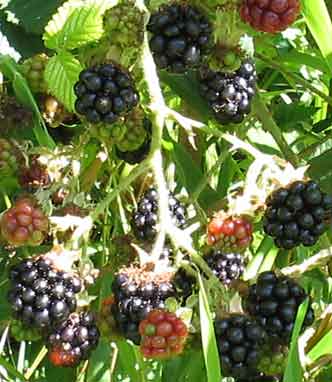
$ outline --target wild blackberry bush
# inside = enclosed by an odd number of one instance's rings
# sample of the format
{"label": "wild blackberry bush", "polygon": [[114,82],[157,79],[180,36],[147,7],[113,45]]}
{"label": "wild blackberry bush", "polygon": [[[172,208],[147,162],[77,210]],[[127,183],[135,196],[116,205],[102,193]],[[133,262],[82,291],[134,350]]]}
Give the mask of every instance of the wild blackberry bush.
{"label": "wild blackberry bush", "polygon": [[[332,370],[329,345],[331,329],[332,172],[331,167],[331,47],[332,9],[328,1],[292,0],[126,0],[112,1],[92,0],[2,1],[0,71],[0,380],[24,379],[32,381],[139,380],[188,381],[283,382],[330,382]],[[290,356],[298,346],[300,358]]]}

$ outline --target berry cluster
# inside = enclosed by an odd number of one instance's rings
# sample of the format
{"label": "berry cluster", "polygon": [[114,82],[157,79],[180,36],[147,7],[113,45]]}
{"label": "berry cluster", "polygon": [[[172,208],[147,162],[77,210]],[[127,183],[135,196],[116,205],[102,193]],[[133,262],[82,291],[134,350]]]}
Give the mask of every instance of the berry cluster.
{"label": "berry cluster", "polygon": [[332,218],[332,198],[321,191],[319,185],[313,181],[298,181],[291,184],[286,188],[280,188],[271,194],[266,201],[267,209],[265,213],[264,226],[264,231],[275,239],[275,243],[278,247],[286,249],[291,249],[302,244],[305,246],[313,246],[321,235],[325,232],[328,226],[327,223]]}
{"label": "berry cluster", "polygon": [[139,332],[142,337],[141,346],[141,352],[146,358],[165,359],[182,353],[185,341],[188,335],[188,330],[182,320],[175,315],[175,314],[160,310],[154,310],[149,313],[145,320],[142,321],[139,326]]}
{"label": "berry cluster", "polygon": [[206,257],[206,261],[209,266],[218,279],[220,280],[222,284],[228,285],[234,280],[239,279],[242,275],[244,271],[244,260],[241,254],[233,253],[223,253],[218,250],[213,250]]}
{"label": "berry cluster", "polygon": [[65,321],[55,328],[55,329],[48,337],[47,342],[49,350],[49,359],[55,366],[66,367],[72,367],[78,365],[81,361],[89,358],[91,353],[97,346],[100,336],[99,331],[96,325],[94,316],[90,313],[86,312],[79,313],[81,314],[74,313]]}
{"label": "berry cluster", "polygon": [[[261,273],[259,276],[256,284],[252,285],[249,290],[249,294],[245,302],[245,308],[251,315],[255,317],[275,343],[288,344],[291,336],[296,318],[298,308],[307,296],[303,288],[293,280],[284,276],[278,277],[273,271]],[[314,320],[314,313],[312,308],[310,307],[305,318],[304,326],[310,326]]]}
{"label": "berry cluster", "polygon": [[133,268],[121,271],[116,277],[112,285],[112,290],[114,294],[114,302],[111,306],[111,311],[118,329],[124,337],[133,341],[134,343],[139,344],[140,340],[139,330],[138,332],[139,323],[154,309],[164,309],[166,299],[175,295],[175,291],[171,282],[166,279],[162,280],[157,280],[153,272],[143,272],[138,268]]}
{"label": "berry cluster", "polygon": [[13,206],[2,215],[0,223],[0,228],[2,236],[10,245],[18,247],[25,245],[36,246],[42,243],[48,232],[49,222],[48,224],[48,219],[33,199],[26,197],[28,198],[22,198],[15,202]]}
{"label": "berry cluster", "polygon": [[167,69],[172,72],[177,73],[183,73],[189,68],[195,68],[200,64],[203,55],[209,46],[211,33],[211,27],[206,17],[196,9],[187,5],[173,4],[171,5],[162,7],[158,12],[152,14],[147,29],[152,35],[150,42],[150,47],[153,53],[156,64],[161,69]]}
{"label": "berry cluster", "polygon": [[20,183],[23,188],[29,191],[33,191],[39,188],[44,188],[48,186],[51,181],[47,169],[46,165],[41,164],[37,157],[32,157],[29,166],[21,168],[20,175]]}
{"label": "berry cluster", "polygon": [[13,144],[8,140],[0,138],[0,172],[1,176],[15,174],[18,168],[17,162],[17,158]]}
{"label": "berry cluster", "polygon": [[287,29],[297,18],[300,12],[301,5],[299,0],[263,0],[265,1],[257,0],[244,0],[240,13],[243,20],[251,25],[255,30],[271,33],[276,33]]}
{"label": "berry cluster", "polygon": [[102,122],[106,124],[113,124],[119,117],[128,113],[138,104],[139,96],[128,73],[113,64],[106,64],[97,66],[84,70],[80,73],[79,81],[75,84],[74,89],[77,98],[75,106],[77,113],[85,116],[90,123],[95,124]]}
{"label": "berry cluster", "polygon": [[41,329],[47,329],[67,319],[70,313],[74,312],[76,308],[76,299],[75,294],[79,293],[82,287],[80,279],[67,273],[56,270],[49,259],[41,257],[36,259],[31,258],[24,260],[12,268],[10,275],[11,284],[8,296],[8,300],[17,319],[21,320],[28,327],[35,327]]}
{"label": "berry cluster", "polygon": [[207,241],[209,245],[216,245],[224,250],[240,251],[244,250],[248,247],[252,240],[252,233],[253,229],[252,225],[246,218],[242,217],[224,217],[222,213],[214,217],[208,225],[207,230]]}
{"label": "berry cluster", "polygon": [[22,66],[22,70],[27,80],[32,91],[36,93],[47,93],[47,84],[44,78],[44,72],[49,59],[48,55],[41,53],[29,58],[23,62]]}
{"label": "berry cluster", "polygon": [[[158,231],[157,222],[158,224],[158,194],[155,188],[151,188],[146,191],[142,198],[138,203],[137,210],[134,212],[132,220],[132,226],[137,239],[150,241],[154,239]],[[186,218],[186,208],[176,199],[172,193],[169,193],[169,209],[175,224],[179,227],[184,227]]]}
{"label": "berry cluster", "polygon": [[175,287],[177,292],[177,296],[182,299],[183,302],[185,302],[187,298],[191,296],[192,295],[195,288],[196,282],[197,281],[195,277],[187,273],[185,269],[181,268],[175,273],[173,280],[173,283]]}
{"label": "berry cluster", "polygon": [[251,109],[251,100],[255,93],[256,79],[256,72],[255,67],[252,61],[246,59],[235,73],[228,73],[216,72],[210,69],[202,69],[200,75],[200,87],[202,95],[208,102],[217,120],[223,124],[233,123],[237,124],[241,123],[246,115],[250,113]]}
{"label": "berry cluster", "polygon": [[262,355],[261,350],[266,341],[266,333],[257,323],[244,315],[237,314],[227,318],[217,319],[215,323],[215,329],[222,368],[224,375],[231,376],[237,379],[243,379],[257,375],[257,367]]}

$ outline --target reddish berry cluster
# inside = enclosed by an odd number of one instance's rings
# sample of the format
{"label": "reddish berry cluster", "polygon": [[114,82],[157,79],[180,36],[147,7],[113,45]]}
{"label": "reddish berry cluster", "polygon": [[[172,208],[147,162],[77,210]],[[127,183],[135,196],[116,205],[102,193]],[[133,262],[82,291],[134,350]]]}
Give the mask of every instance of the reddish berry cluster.
{"label": "reddish berry cluster", "polygon": [[207,233],[207,241],[209,245],[213,245],[218,244],[218,247],[228,250],[234,251],[235,250],[239,251],[243,250],[248,247],[252,239],[252,224],[243,217],[225,217],[221,215],[216,215],[211,221],[208,226]]}
{"label": "reddish berry cluster", "polygon": [[289,26],[294,23],[300,12],[300,0],[244,0],[241,10],[241,18],[255,29],[261,31],[269,33],[277,33],[284,30]]}
{"label": "reddish berry cluster", "polygon": [[34,191],[41,187],[43,188],[49,186],[51,182],[46,166],[43,165],[39,162],[37,157],[32,157],[29,167],[22,167],[20,175],[20,183],[22,187],[29,191]]}
{"label": "reddish berry cluster", "polygon": [[165,359],[180,354],[183,350],[184,344],[188,334],[187,328],[183,321],[175,315],[175,314],[160,310],[155,310],[150,312],[146,319],[141,322],[139,327],[139,331],[142,337],[141,346],[141,353],[147,358]]}
{"label": "reddish berry cluster", "polygon": [[48,231],[49,225],[48,219],[37,205],[35,201],[29,197],[25,197],[18,200],[14,205],[14,206],[5,212],[0,221],[0,229],[2,237],[11,245],[18,247],[25,245],[36,246],[42,243]]}

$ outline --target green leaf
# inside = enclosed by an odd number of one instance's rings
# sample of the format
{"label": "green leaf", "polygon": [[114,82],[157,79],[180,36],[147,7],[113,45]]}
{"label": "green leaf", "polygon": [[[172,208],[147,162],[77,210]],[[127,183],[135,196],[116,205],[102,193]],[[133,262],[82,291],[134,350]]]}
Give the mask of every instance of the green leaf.
{"label": "green leaf", "polygon": [[332,25],[330,17],[324,0],[302,0],[302,10],[308,26],[320,49],[322,54],[326,61],[328,65],[331,73],[332,71],[332,41],[330,37],[332,34]]}
{"label": "green leaf", "polygon": [[118,1],[112,0],[97,1],[99,0],[83,1],[72,0],[67,2],[64,6],[59,8],[58,12],[56,13],[48,24],[45,29],[45,33],[43,37],[46,46],[51,49],[61,50],[62,49],[69,50],[77,48],[101,38],[104,32],[103,25],[103,14],[105,10],[115,5]]}
{"label": "green leaf", "polygon": [[89,367],[87,373],[87,382],[109,382],[111,374],[110,373],[110,366],[111,362],[112,348],[110,343],[111,342],[103,339],[99,343],[98,347],[93,353],[89,362]]}
{"label": "green leaf", "polygon": [[83,69],[79,61],[69,52],[61,52],[49,60],[45,72],[45,80],[47,81],[49,90],[58,100],[64,104],[68,111],[74,111],[74,106],[76,98],[73,87],[78,80],[80,73]]}
{"label": "green leaf", "polygon": [[303,370],[300,362],[298,348],[298,340],[307,311],[309,305],[309,301],[307,298],[300,306],[298,310],[296,320],[293,331],[292,336],[290,349],[286,369],[284,375],[283,382],[303,382]]}
{"label": "green leaf", "polygon": [[308,356],[312,361],[314,361],[325,355],[331,355],[332,353],[332,333],[330,330],[314,347],[309,353]]}
{"label": "green leaf", "polygon": [[40,145],[45,146],[51,149],[55,148],[55,143],[51,137],[48,133],[47,129],[44,123],[37,104],[30,90],[27,82],[20,72],[15,61],[9,56],[4,56],[0,54],[0,69],[8,79],[12,81],[13,88],[15,92],[17,99],[25,106],[33,111],[34,121],[34,128],[33,130],[37,140]]}
{"label": "green leaf", "polygon": [[[139,351],[135,347],[135,346],[130,344],[128,341],[123,340],[121,341],[117,341],[116,345],[119,351],[118,356],[116,367],[114,373],[117,377],[121,375],[123,381],[127,378],[132,381],[140,381],[145,382],[145,377],[146,365],[143,364],[143,360]],[[115,377],[114,380],[118,380]]]}
{"label": "green leaf", "polygon": [[208,382],[212,382],[221,381],[220,361],[219,358],[217,344],[214,329],[212,318],[208,301],[207,295],[205,290],[203,281],[199,273],[198,275],[200,288],[199,293],[199,304],[200,316],[201,332],[202,344],[206,368],[208,380]]}
{"label": "green leaf", "polygon": [[48,382],[71,381],[76,381],[76,370],[73,368],[63,368],[55,367],[55,366],[51,364],[49,360],[46,360],[45,373],[46,381]]}

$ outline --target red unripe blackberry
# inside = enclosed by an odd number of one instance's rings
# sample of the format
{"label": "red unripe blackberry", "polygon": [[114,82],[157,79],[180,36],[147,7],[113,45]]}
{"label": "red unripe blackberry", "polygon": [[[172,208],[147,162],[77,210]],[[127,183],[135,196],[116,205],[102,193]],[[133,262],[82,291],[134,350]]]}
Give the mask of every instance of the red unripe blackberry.
{"label": "red unripe blackberry", "polygon": [[208,20],[199,10],[188,5],[172,3],[174,4],[162,6],[156,13],[152,14],[147,28],[152,36],[149,42],[156,64],[159,69],[166,69],[174,73],[182,73],[191,68],[195,68],[199,66],[205,53],[209,47],[212,30]]}
{"label": "red unripe blackberry", "polygon": [[47,167],[39,162],[38,157],[33,157],[30,162],[29,166],[21,168],[20,173],[20,183],[22,187],[28,191],[32,191],[49,186],[51,181],[47,169]]}
{"label": "red unripe blackberry", "polygon": [[161,310],[154,310],[149,313],[145,320],[142,321],[139,326],[139,332],[142,337],[140,349],[145,358],[164,359],[181,354],[182,353],[186,339],[188,335],[188,331],[184,322],[173,313]]}
{"label": "red unripe blackberry", "polygon": [[252,233],[253,229],[252,225],[246,218],[242,217],[234,217],[225,215],[221,213],[215,216],[208,225],[207,230],[207,241],[209,245],[217,246],[224,250],[229,250],[238,251],[245,250],[250,244],[252,240]]}
{"label": "red unripe blackberry", "polygon": [[[249,294],[244,303],[245,308],[264,328],[273,342],[281,344],[288,344],[291,336],[296,318],[298,308],[305,299],[307,295],[303,288],[293,280],[284,276],[278,277],[273,271],[261,273],[258,277],[257,283],[249,287]],[[312,308],[310,307],[305,318],[304,327],[310,326],[314,320],[314,313]]]}
{"label": "red unripe blackberry", "polygon": [[8,300],[12,308],[15,317],[22,322],[28,327],[34,327],[40,329],[47,330],[59,323],[66,320],[70,314],[75,311],[77,304],[75,294],[79,293],[82,287],[80,279],[73,275],[56,269],[51,260],[45,257],[25,259],[10,270],[10,279],[11,283],[8,295]]}
{"label": "red unripe blackberry", "polygon": [[208,68],[203,68],[200,72],[200,90],[203,97],[208,103],[214,114],[217,121],[223,124],[237,124],[242,123],[244,119],[251,111],[251,101],[256,92],[256,71],[254,63],[250,60],[246,60],[242,62],[240,69],[232,73],[217,72]]}
{"label": "red unripe blackberry", "polygon": [[172,274],[168,273],[157,275],[153,272],[145,271],[136,267],[130,267],[122,270],[116,277],[112,285],[112,289],[114,296],[113,304],[111,304],[111,312],[116,324],[118,330],[124,337],[131,340],[136,344],[140,344],[140,335],[138,329],[139,323],[146,318],[149,313],[155,309],[165,309],[165,300],[170,297],[174,297],[176,294],[174,287],[171,281]]}
{"label": "red unripe blackberry", "polygon": [[239,279],[242,275],[244,271],[244,260],[241,254],[235,253],[223,253],[217,250],[212,250],[205,258],[207,263],[212,270],[216,277],[220,280],[222,284],[228,285],[234,280]]}
{"label": "red unripe blackberry", "polygon": [[16,201],[14,205],[3,214],[0,222],[1,236],[11,245],[17,247],[27,245],[32,246],[36,246],[42,243],[48,232],[49,226],[48,219],[32,198],[25,197]]}
{"label": "red unripe blackberry", "polygon": [[215,329],[222,370],[224,375],[234,377],[237,381],[258,375],[257,367],[262,355],[262,348],[266,342],[266,333],[258,323],[244,315],[236,314],[226,318],[215,320]]}
{"label": "red unripe blackberry", "polygon": [[[155,188],[151,188],[145,192],[145,193],[138,203],[138,207],[134,212],[132,220],[132,225],[136,238],[142,240],[152,241],[155,237],[158,231],[158,194]],[[175,224],[180,228],[184,227],[186,220],[186,211],[185,206],[176,199],[172,193],[169,193],[169,208]]]}
{"label": "red unripe blackberry", "polygon": [[256,30],[269,33],[275,33],[280,32],[286,29],[295,22],[300,12],[301,7],[300,0],[244,0],[240,12],[242,20],[248,23]]}
{"label": "red unripe blackberry", "polygon": [[86,312],[79,313],[81,314],[74,313],[64,322],[57,326],[47,338],[47,343],[49,350],[49,359],[55,366],[66,367],[73,367],[78,365],[81,361],[86,360],[90,357],[91,353],[98,345],[100,335],[99,330],[96,325],[94,316],[90,313]]}
{"label": "red unripe blackberry", "polygon": [[115,65],[110,63],[86,69],[81,72],[79,80],[75,85],[74,90],[77,97],[75,108],[77,113],[86,117],[87,121],[93,124],[97,124],[101,122],[105,124],[113,124],[121,116],[128,114],[138,103],[139,99],[139,95],[134,87],[132,79],[130,75]]}
{"label": "red unripe blackberry", "polygon": [[322,234],[326,232],[330,223],[332,216],[332,197],[322,192],[318,184],[313,181],[297,181],[284,188],[280,188],[271,194],[266,201],[267,209],[265,213],[263,225],[265,233],[273,237],[277,246],[288,250],[296,247],[302,244],[309,247],[314,245]]}

